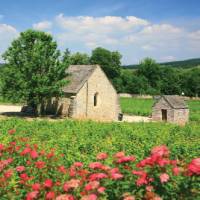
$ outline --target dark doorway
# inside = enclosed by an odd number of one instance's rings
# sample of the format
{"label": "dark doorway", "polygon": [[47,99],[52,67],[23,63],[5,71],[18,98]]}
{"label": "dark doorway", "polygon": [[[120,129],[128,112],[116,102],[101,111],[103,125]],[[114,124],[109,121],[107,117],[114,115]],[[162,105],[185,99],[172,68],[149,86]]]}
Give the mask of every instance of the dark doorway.
{"label": "dark doorway", "polygon": [[162,111],[162,121],[167,121],[167,110],[165,109],[160,110]]}

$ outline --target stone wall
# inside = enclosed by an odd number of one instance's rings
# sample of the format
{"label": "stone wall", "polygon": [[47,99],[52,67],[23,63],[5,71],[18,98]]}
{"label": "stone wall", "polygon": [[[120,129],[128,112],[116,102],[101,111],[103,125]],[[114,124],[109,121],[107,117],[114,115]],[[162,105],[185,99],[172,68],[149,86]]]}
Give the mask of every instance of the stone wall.
{"label": "stone wall", "polygon": [[189,109],[175,109],[174,112],[174,123],[179,123],[177,124],[183,125],[189,121]]}
{"label": "stone wall", "polygon": [[[118,96],[115,90],[110,82],[105,75],[101,68],[97,68],[90,77],[89,79],[84,85],[79,92],[76,97],[76,114],[73,116],[76,118],[85,118],[98,120],[109,121],[117,120],[118,118],[118,113],[120,112],[119,107],[118,100]],[[98,93],[97,102],[97,106],[94,106],[94,96],[97,92]]]}
{"label": "stone wall", "polygon": [[57,115],[68,116],[68,114],[70,103],[70,98],[68,97],[65,97],[61,98],[52,98],[52,99],[47,101],[46,103],[45,101],[44,107],[45,113],[48,114],[53,115]]}

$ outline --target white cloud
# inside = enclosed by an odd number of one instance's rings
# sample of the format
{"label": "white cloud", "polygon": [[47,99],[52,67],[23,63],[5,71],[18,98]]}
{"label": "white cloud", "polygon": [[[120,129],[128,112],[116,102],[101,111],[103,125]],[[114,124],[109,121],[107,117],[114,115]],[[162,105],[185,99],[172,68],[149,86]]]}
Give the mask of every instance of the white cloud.
{"label": "white cloud", "polygon": [[37,30],[48,30],[52,28],[52,22],[48,21],[43,21],[33,24],[33,28]]}
{"label": "white cloud", "polygon": [[6,50],[11,43],[13,39],[15,39],[18,35],[19,34],[17,30],[12,26],[5,24],[0,24],[0,45],[1,43],[0,48],[0,62],[2,62],[2,58],[1,57],[2,53]]}

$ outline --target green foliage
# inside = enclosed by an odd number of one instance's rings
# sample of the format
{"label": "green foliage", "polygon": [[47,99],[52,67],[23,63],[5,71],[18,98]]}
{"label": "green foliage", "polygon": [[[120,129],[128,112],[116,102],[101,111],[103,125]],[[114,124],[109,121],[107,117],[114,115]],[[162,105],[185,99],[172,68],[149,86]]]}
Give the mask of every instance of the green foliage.
{"label": "green foliage", "polygon": [[71,58],[71,64],[74,65],[85,65],[90,64],[89,59],[90,59],[88,55],[84,53],[80,53],[78,52],[73,54],[72,53],[70,60]]}
{"label": "green foliage", "polygon": [[57,149],[57,154],[63,153],[68,156],[63,158],[65,166],[68,166],[75,161],[83,161],[87,164],[90,162],[94,161],[96,154],[100,152],[107,152],[113,154],[119,151],[125,151],[129,155],[134,154],[138,160],[147,156],[151,148],[158,145],[165,144],[171,149],[171,153],[172,159],[178,158],[189,160],[198,156],[199,156],[200,146],[200,132],[199,125],[195,123],[192,123],[184,127],[180,127],[175,125],[163,123],[101,123],[88,121],[86,122],[67,120],[54,122],[50,122],[45,120],[36,120],[30,121],[14,118],[0,121],[0,133],[1,131],[0,139],[1,143],[8,143],[11,139],[6,130],[12,129],[16,129],[18,137],[26,137],[31,138],[31,143],[42,144],[46,150],[50,150],[52,147]]}
{"label": "green foliage", "polygon": [[119,77],[120,73],[121,59],[122,58],[121,54],[117,51],[112,52],[106,49],[99,47],[92,51],[92,56],[91,54],[90,62],[93,64],[99,64],[102,68],[108,77],[108,78],[112,79],[118,77]]}
{"label": "green foliage", "polygon": [[67,66],[63,65],[60,61],[60,53],[57,49],[57,44],[53,40],[52,36],[43,32],[29,30],[25,32],[22,32],[18,38],[12,42],[12,44],[4,54],[3,57],[7,64],[3,71],[2,84],[2,93],[5,97],[14,101],[22,101],[27,102],[27,104],[37,110],[39,105],[46,99],[50,98],[53,96],[59,96],[62,94],[61,87],[67,82],[63,80],[65,77],[65,70]]}
{"label": "green foliage", "polygon": [[[162,63],[158,63],[162,66],[164,66],[174,68],[186,68],[184,69],[188,68],[187,69],[195,67],[200,66],[200,58],[194,58],[196,59],[191,59],[180,61],[175,61]],[[138,69],[139,65],[127,65],[123,66],[123,68],[132,69]]]}

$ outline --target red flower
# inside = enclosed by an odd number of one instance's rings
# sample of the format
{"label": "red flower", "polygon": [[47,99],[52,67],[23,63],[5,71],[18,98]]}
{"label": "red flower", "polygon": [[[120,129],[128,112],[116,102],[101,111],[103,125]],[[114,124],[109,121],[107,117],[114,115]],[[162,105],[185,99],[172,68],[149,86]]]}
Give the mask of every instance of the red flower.
{"label": "red flower", "polygon": [[2,144],[0,144],[0,151],[4,150],[4,145]]}
{"label": "red flower", "polygon": [[20,173],[20,178],[24,181],[28,181],[29,179],[28,175],[25,173],[21,174]]}
{"label": "red flower", "polygon": [[34,159],[38,157],[38,154],[36,150],[32,150],[30,153],[31,158]]}
{"label": "red flower", "polygon": [[46,167],[45,166],[45,162],[41,161],[37,161],[36,163],[35,161],[35,166],[39,169]]}
{"label": "red flower", "polygon": [[120,158],[116,161],[116,162],[120,164],[121,163],[123,163],[135,161],[135,157],[133,156],[125,156]]}
{"label": "red flower", "polygon": [[102,163],[98,162],[94,162],[89,164],[89,168],[94,169],[101,169],[103,165]]}
{"label": "red flower", "polygon": [[17,172],[23,172],[25,169],[25,167],[23,166],[17,166],[16,169]]}
{"label": "red flower", "polygon": [[13,134],[17,131],[14,129],[12,129],[8,131],[8,134],[12,135]]}
{"label": "red flower", "polygon": [[99,160],[103,160],[107,159],[108,155],[107,153],[99,153],[96,158]]}
{"label": "red flower", "polygon": [[100,183],[97,181],[91,181],[93,182],[89,182],[85,187],[85,190],[88,191],[93,190],[99,187]]}
{"label": "red flower", "polygon": [[54,152],[52,150],[51,152],[47,154],[47,158],[49,159],[53,157],[54,156]]}
{"label": "red flower", "polygon": [[32,189],[35,191],[39,191],[41,187],[42,186],[38,183],[34,183],[32,186]]}
{"label": "red flower", "polygon": [[52,180],[50,179],[46,179],[44,183],[44,187],[48,188],[52,188],[53,184]]}
{"label": "red flower", "polygon": [[38,192],[39,191],[31,191],[33,192],[29,192],[26,197],[26,200],[32,200],[37,198]]}
{"label": "red flower", "polygon": [[190,176],[193,175],[200,175],[200,158],[196,158],[195,160],[194,158],[188,166],[188,171]]}
{"label": "red flower", "polygon": [[161,183],[163,183],[168,182],[169,178],[169,175],[165,173],[164,173],[160,175],[160,179]]}
{"label": "red flower", "polygon": [[58,171],[64,174],[66,174],[67,171],[64,166],[59,166],[58,169]]}
{"label": "red flower", "polygon": [[8,170],[5,172],[4,171],[4,176],[6,179],[11,177],[13,173],[14,172],[10,169]]}
{"label": "red flower", "polygon": [[51,191],[47,193],[45,198],[46,200],[50,200],[55,198],[55,193],[52,191]]}

